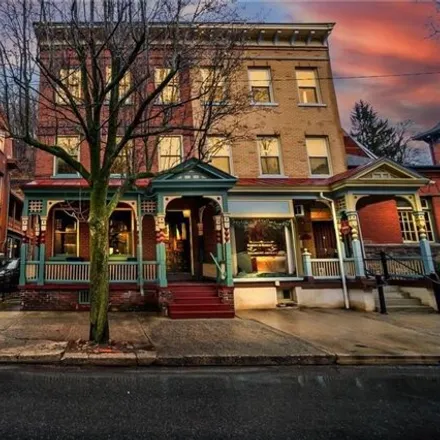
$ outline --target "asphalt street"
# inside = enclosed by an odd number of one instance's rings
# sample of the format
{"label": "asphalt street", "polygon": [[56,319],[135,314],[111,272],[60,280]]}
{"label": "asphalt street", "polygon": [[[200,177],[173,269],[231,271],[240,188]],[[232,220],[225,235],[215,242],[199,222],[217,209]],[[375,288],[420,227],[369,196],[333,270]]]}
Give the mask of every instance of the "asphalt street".
{"label": "asphalt street", "polygon": [[166,369],[76,369],[38,367],[1,366],[0,371],[0,439],[236,439],[424,439],[440,439],[440,367],[305,367]]}

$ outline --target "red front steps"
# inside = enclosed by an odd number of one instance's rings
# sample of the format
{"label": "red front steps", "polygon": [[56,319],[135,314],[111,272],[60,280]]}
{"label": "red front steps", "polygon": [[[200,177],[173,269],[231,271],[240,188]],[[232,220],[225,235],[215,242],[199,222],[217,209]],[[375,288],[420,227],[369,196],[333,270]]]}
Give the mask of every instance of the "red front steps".
{"label": "red front steps", "polygon": [[219,318],[234,318],[235,314],[234,308],[232,304],[224,304],[218,294],[216,284],[197,283],[181,283],[177,284],[171,283],[169,289],[173,296],[173,300],[168,304],[168,313],[170,318],[175,319]]}

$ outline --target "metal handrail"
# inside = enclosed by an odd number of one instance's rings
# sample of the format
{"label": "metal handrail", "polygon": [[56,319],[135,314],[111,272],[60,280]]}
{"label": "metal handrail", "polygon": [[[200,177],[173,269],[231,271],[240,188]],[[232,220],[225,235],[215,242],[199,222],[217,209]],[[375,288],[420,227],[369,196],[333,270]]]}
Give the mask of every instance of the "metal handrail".
{"label": "metal handrail", "polygon": [[223,268],[220,265],[218,261],[215,256],[214,256],[212,252],[210,252],[210,255],[214,263],[219,271],[222,280],[226,279],[225,278],[225,272]]}

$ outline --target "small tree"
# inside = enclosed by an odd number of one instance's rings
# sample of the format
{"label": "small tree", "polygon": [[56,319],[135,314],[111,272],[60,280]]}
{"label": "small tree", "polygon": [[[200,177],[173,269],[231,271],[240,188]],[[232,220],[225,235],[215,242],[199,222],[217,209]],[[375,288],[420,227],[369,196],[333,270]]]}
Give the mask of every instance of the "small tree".
{"label": "small tree", "polygon": [[[107,313],[109,296],[108,257],[109,217],[126,191],[135,186],[137,179],[154,177],[159,136],[172,133],[184,135],[186,140],[185,157],[195,156],[206,161],[210,154],[206,147],[206,138],[209,133],[218,133],[231,141],[242,132],[237,116],[247,110],[247,94],[231,80],[242,64],[244,34],[241,26],[233,24],[236,17],[228,0],[163,0],[156,2],[145,0],[49,0],[2,0],[0,7],[0,84],[10,136],[60,159],[62,166],[77,173],[88,183],[90,203],[88,217],[91,245],[90,291],[91,295],[90,338],[100,343],[108,340],[109,334]],[[115,192],[109,190],[110,177],[116,170],[123,182]],[[88,149],[90,164],[79,161],[77,152],[80,147]],[[75,136],[66,143],[58,143],[58,137],[66,134]],[[40,123],[35,130],[36,110]],[[209,66],[201,74],[200,67]]]}
{"label": "small tree", "polygon": [[381,119],[370,103],[361,100],[356,102],[350,116],[351,124],[351,135],[357,139],[362,144],[376,155],[380,157],[387,157],[399,163],[404,163],[415,158],[416,152],[409,144],[411,137],[408,130],[412,123],[411,121],[404,121],[394,126],[386,119]]}

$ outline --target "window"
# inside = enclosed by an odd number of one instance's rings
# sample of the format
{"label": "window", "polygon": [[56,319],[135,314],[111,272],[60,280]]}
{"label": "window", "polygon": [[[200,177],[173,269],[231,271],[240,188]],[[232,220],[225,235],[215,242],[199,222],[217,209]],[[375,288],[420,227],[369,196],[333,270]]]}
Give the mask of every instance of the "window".
{"label": "window", "polygon": [[78,224],[76,219],[63,210],[54,210],[54,241],[53,256],[59,256],[74,257],[78,255]]}
{"label": "window", "polygon": [[[72,68],[68,69],[60,69],[60,79],[63,84],[68,90],[69,93],[74,99],[77,103],[81,98],[81,71],[77,68]],[[59,87],[58,88],[55,101],[59,104],[68,104],[69,102],[68,96],[67,96],[65,91]]]}
{"label": "window", "polygon": [[266,219],[262,218],[257,218],[253,219],[233,219],[234,237],[236,261],[236,272],[239,277],[254,276],[263,276],[266,274],[285,275],[289,273],[288,254],[292,255],[288,250],[289,246],[288,239],[291,227],[289,220]]}
{"label": "window", "polygon": [[[118,156],[115,160],[111,168],[111,174],[118,175],[124,175],[130,174],[133,170],[133,143],[129,140],[120,152]],[[122,138],[117,136],[116,142],[118,145]]]}
{"label": "window", "polygon": [[201,92],[203,102],[208,103],[223,103],[226,99],[226,93],[225,82],[224,78],[220,76],[220,74],[213,69],[209,68],[201,68],[202,83]]}
{"label": "window", "polygon": [[[131,85],[131,74],[130,72],[126,72],[126,73],[122,78],[119,83],[119,98],[121,98],[127,94],[130,89]],[[107,85],[110,83],[112,75],[112,70],[111,66],[107,66],[106,69],[106,81]],[[126,100],[125,98],[125,103],[130,103],[131,99],[131,94]],[[110,94],[109,94],[107,99],[110,100]]]}
{"label": "window", "polygon": [[208,156],[210,160],[211,165],[231,175],[231,151],[229,143],[225,139],[221,137],[208,137],[207,140],[208,152]]}
{"label": "window", "polygon": [[182,153],[181,136],[165,136],[159,138],[158,150],[159,152],[159,171],[163,171],[171,168],[179,164],[182,160]]}
{"label": "window", "polygon": [[388,172],[373,172],[372,174],[372,178],[375,179],[389,179],[391,178],[391,174]]}
{"label": "window", "polygon": [[327,139],[323,137],[307,137],[306,140],[307,153],[309,158],[310,174],[313,176],[326,176],[330,175],[330,167],[328,155],[328,150]]}
{"label": "window", "polygon": [[261,167],[261,171],[262,175],[281,175],[279,139],[275,137],[261,137],[257,139],[259,151]]}
{"label": "window", "polygon": [[299,95],[299,99],[300,103],[305,104],[315,104],[320,102],[319,95],[317,79],[316,70],[314,69],[296,69],[296,77],[298,85]]}
{"label": "window", "polygon": [[5,152],[5,134],[2,132],[0,132],[0,152]]}
{"label": "window", "polygon": [[252,103],[269,103],[273,102],[273,97],[271,79],[271,73],[269,68],[249,68],[248,71],[249,78],[251,90]]}
{"label": "window", "polygon": [[[415,219],[413,213],[412,208],[405,200],[398,200],[397,203],[399,222],[402,235],[402,240],[405,242],[416,242],[420,240]],[[422,207],[424,213],[425,223],[425,228],[427,240],[431,242],[435,241],[431,211],[430,205],[428,199],[421,199]]]}
{"label": "window", "polygon": [[[57,138],[57,145],[67,151],[75,160],[79,161],[80,140],[78,136],[63,136]],[[77,175],[77,172],[63,160],[59,158],[55,157],[54,175]]]}
{"label": "window", "polygon": [[129,210],[115,210],[110,217],[109,222],[109,250],[110,256],[129,256],[132,254],[133,242],[132,219],[132,212]]}
{"label": "window", "polygon": [[[160,95],[160,103],[165,104],[170,104],[175,103],[179,101],[179,83],[178,74],[176,73],[173,77],[168,83],[163,90]],[[171,71],[171,69],[159,68],[155,68],[155,86],[158,87],[165,79]]]}

